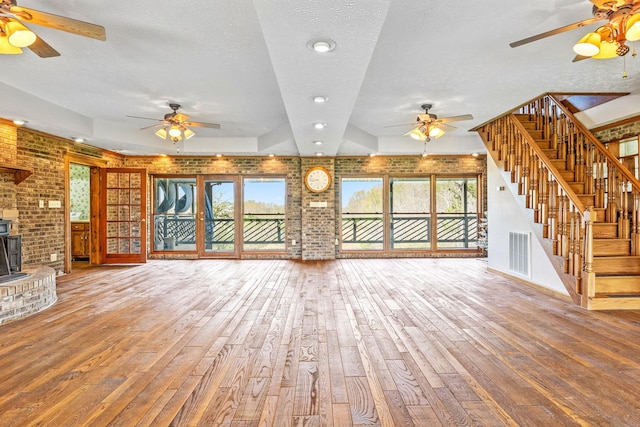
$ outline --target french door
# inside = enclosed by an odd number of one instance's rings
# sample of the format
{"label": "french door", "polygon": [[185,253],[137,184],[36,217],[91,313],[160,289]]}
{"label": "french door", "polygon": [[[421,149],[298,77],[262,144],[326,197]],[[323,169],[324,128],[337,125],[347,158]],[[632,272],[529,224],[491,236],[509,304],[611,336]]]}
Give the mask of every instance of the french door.
{"label": "french door", "polygon": [[242,221],[239,208],[240,194],[239,178],[236,176],[202,175],[198,176],[199,200],[198,218],[196,228],[196,244],[199,257],[213,257],[238,258],[240,254],[242,233]]}
{"label": "french door", "polygon": [[103,264],[126,263],[146,263],[146,170],[127,168],[119,169],[107,168],[102,170],[101,188],[103,212],[100,219],[102,255]]}

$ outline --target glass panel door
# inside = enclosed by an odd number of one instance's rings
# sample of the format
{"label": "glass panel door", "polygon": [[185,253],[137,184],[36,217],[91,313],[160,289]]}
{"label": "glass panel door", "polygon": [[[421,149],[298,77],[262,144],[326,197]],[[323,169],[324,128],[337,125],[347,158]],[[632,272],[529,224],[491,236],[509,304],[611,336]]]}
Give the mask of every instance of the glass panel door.
{"label": "glass panel door", "polygon": [[238,210],[235,203],[239,199],[237,177],[225,178],[200,176],[199,185],[201,198],[199,214],[199,256],[224,257],[239,257],[240,246],[239,231]]}
{"label": "glass panel door", "polygon": [[103,169],[102,185],[103,203],[106,214],[102,216],[101,226],[103,230],[103,263],[141,263],[146,262],[146,171],[142,169]]}

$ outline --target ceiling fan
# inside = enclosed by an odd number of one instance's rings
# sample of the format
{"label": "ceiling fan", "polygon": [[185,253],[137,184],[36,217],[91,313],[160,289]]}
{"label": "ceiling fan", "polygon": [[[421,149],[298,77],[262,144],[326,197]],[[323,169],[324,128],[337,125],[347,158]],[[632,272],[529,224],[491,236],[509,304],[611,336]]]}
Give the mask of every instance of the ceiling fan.
{"label": "ceiling fan", "polygon": [[177,112],[181,105],[174,103],[170,103],[169,106],[173,111],[164,115],[164,119],[156,119],[144,117],[132,116],[128,116],[126,117],[141,119],[158,121],[162,123],[141,128],[140,130],[156,127],[160,127],[156,133],[157,136],[163,139],[169,139],[174,142],[176,142],[193,137],[196,134],[188,126],[211,128],[216,129],[220,129],[220,125],[218,124],[189,121],[189,116]]}
{"label": "ceiling fan", "polygon": [[582,27],[600,21],[609,21],[594,31],[587,34],[572,48],[577,55],[572,61],[574,62],[589,58],[604,59],[627,55],[630,49],[626,42],[640,40],[640,0],[590,0],[593,5],[592,11],[593,17],[517,41],[509,44],[513,48],[551,36]]}
{"label": "ceiling fan", "polygon": [[15,0],[0,0],[0,54],[17,54],[22,53],[22,48],[26,47],[42,58],[61,56],[56,50],[25,26],[25,24],[34,24],[100,40],[106,40],[106,35],[104,27],[86,22],[18,6]]}
{"label": "ceiling fan", "polygon": [[[414,139],[421,141],[429,141],[433,138],[436,139],[443,135],[447,131],[455,130],[456,128],[447,124],[451,122],[469,120],[473,119],[473,116],[470,114],[440,118],[436,115],[428,112],[432,108],[432,104],[425,104],[420,107],[425,110],[425,114],[418,114],[415,123],[406,124],[416,126],[416,127],[402,136],[410,136]],[[407,125],[399,125],[403,127]]]}

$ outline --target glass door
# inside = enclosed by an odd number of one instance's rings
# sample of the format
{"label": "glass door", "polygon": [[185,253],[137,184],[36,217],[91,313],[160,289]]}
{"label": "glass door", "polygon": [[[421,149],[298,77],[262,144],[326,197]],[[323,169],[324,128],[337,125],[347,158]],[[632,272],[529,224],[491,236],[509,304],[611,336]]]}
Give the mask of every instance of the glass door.
{"label": "glass door", "polygon": [[214,176],[198,176],[198,186],[201,190],[199,194],[200,200],[198,205],[202,207],[198,213],[198,253],[200,257],[239,257],[241,236],[241,222],[236,202],[240,199],[238,177]]}

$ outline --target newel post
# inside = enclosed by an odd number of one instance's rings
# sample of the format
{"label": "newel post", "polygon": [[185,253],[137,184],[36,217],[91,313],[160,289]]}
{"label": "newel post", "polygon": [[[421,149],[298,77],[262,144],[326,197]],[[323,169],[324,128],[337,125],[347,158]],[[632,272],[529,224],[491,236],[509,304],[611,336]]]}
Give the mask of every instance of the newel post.
{"label": "newel post", "polygon": [[[595,274],[593,271],[593,224],[595,217],[594,207],[590,205],[584,213],[583,220],[585,229],[584,246],[584,265],[582,275],[582,280],[583,286],[586,286],[586,294],[589,299],[595,297]],[[585,293],[583,287],[583,297]],[[583,305],[587,302],[584,300]]]}

